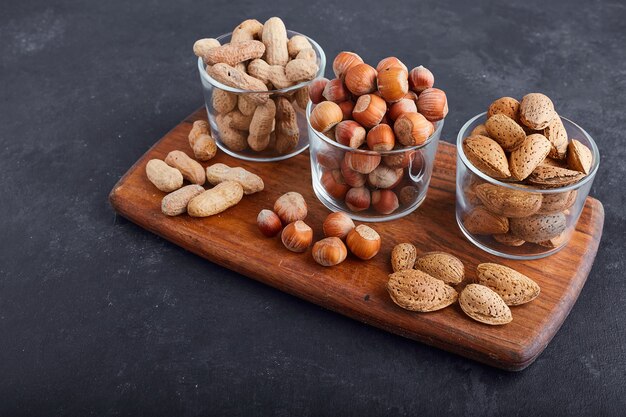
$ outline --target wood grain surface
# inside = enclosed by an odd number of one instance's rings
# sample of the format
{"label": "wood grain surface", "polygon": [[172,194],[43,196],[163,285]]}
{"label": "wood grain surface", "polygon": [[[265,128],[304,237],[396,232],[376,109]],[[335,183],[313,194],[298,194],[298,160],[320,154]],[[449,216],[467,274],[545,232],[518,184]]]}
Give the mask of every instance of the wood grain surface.
{"label": "wood grain surface", "polygon": [[[383,242],[381,253],[367,263],[351,256],[339,266],[327,268],[315,264],[310,252],[295,254],[285,249],[278,238],[264,238],[257,229],[256,216],[262,208],[271,208],[276,198],[288,191],[299,191],[310,206],[306,221],[315,231],[315,240],[323,237],[321,225],[329,211],[317,200],[312,190],[309,157],[307,152],[289,160],[277,163],[255,163],[237,160],[221,152],[204,166],[219,162],[232,166],[241,166],[261,176],[265,183],[265,191],[244,198],[238,205],[216,216],[200,219],[182,215],[171,219],[160,212],[160,201],[165,194],[156,189],[145,177],[145,164],[152,158],[163,158],[172,150],[181,150],[193,157],[187,138],[193,120],[207,117],[204,107],[183,121],[152,147],[125,175],[116,185],[110,195],[111,204],[123,216],[144,228],[202,257],[283,291],[373,326],[503,369],[520,370],[530,365],[545,348],[567,317],[585,282],[594,260],[602,233],[605,211],[598,200],[588,198],[571,242],[560,252],[545,259],[521,262],[502,259],[479,250],[462,236],[455,219],[455,147],[444,142],[439,145],[433,176],[426,200],[414,213],[400,220],[372,225],[381,235]],[[457,305],[432,313],[415,313],[401,309],[392,302],[384,287],[390,270],[389,256],[394,244],[411,241],[420,253],[430,251],[449,251],[464,261],[468,280],[474,279],[476,265],[483,262],[497,262],[511,267],[533,278],[542,287],[540,296],[529,304],[511,308],[514,319],[510,324],[494,327],[478,323],[465,316]]]}

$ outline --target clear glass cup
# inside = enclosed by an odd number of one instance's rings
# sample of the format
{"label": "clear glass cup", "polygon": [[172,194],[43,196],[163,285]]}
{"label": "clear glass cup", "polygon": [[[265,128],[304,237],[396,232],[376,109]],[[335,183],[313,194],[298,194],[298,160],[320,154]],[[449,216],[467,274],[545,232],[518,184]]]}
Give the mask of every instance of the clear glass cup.
{"label": "clear glass cup", "polygon": [[[226,153],[234,157],[245,160],[263,162],[279,161],[290,158],[306,150],[309,144],[308,130],[305,113],[305,109],[298,106],[294,98],[296,91],[307,87],[313,80],[299,83],[288,88],[260,91],[242,90],[225,85],[212,78],[206,71],[202,58],[198,58],[197,62],[209,121],[218,147]],[[230,149],[222,138],[217,119],[219,115],[213,104],[213,94],[219,90],[236,96],[238,101],[252,94],[267,94],[272,98],[284,96],[289,98],[296,112],[299,135],[298,143],[287,151],[282,153],[277,151],[273,146],[273,139],[270,140],[270,144],[265,150],[255,151],[247,147],[243,149]],[[319,69],[314,79],[324,76],[326,58],[323,50],[315,41],[307,37],[316,54],[316,62]],[[228,33],[215,38],[222,44],[229,43],[232,33]],[[295,35],[305,36],[287,29],[287,34],[289,38]],[[243,135],[247,135],[246,131],[242,130]]]}
{"label": "clear glass cup", "polygon": [[[527,185],[506,182],[493,179],[478,169],[467,159],[463,149],[463,141],[476,126],[485,122],[487,113],[481,113],[468,121],[460,130],[457,140],[456,203],[456,219],[461,230],[470,242],[487,252],[505,258],[523,260],[543,258],[557,252],[566,246],[572,235],[583,208],[599,166],[599,153],[595,142],[587,132],[575,123],[561,116],[569,140],[577,139],[591,150],[593,159],[589,174],[576,183],[565,187],[544,189],[535,188]],[[504,223],[510,228],[507,234],[490,234],[485,230]],[[486,229],[477,229],[472,216],[487,216]],[[537,242],[520,239],[510,229],[529,231],[525,233]]]}
{"label": "clear glass cup", "polygon": [[[379,222],[397,219],[412,213],[425,200],[432,173],[435,156],[444,121],[435,122],[435,130],[425,143],[421,145],[388,151],[375,151],[350,148],[339,143],[312,128],[308,122],[310,147],[310,154],[313,189],[319,200],[331,211],[343,211],[355,220],[367,222]],[[313,106],[310,102],[306,112],[307,122]],[[360,172],[348,168],[348,164],[353,168],[357,168]]]}

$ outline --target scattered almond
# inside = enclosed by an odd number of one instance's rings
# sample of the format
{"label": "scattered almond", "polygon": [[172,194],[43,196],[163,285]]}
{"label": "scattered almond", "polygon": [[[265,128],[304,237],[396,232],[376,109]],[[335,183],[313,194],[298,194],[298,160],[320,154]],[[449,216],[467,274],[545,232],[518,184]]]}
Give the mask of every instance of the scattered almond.
{"label": "scattered almond", "polygon": [[536,282],[515,270],[505,266],[493,263],[482,263],[477,266],[478,283],[490,288],[501,296],[505,303],[509,306],[521,305],[534,299],[540,294],[540,287]]}
{"label": "scattered almond", "polygon": [[501,325],[509,323],[513,320],[511,312],[509,308],[501,297],[494,291],[488,287],[478,284],[468,284],[458,297],[460,308],[471,318],[482,323],[493,325]]}
{"label": "scattered almond", "polygon": [[402,243],[397,245],[392,249],[391,256],[391,262],[392,270],[395,272],[413,268],[417,255],[417,251],[414,245],[407,243]]}
{"label": "scattered almond", "polygon": [[389,280],[387,284],[387,289],[393,301],[402,308],[413,311],[422,312],[429,312],[439,310],[448,306],[455,302],[458,296],[456,290],[442,281],[431,276],[419,270],[403,270],[389,274]]}
{"label": "scattered almond", "polygon": [[454,285],[461,283],[464,279],[464,265],[458,258],[448,253],[442,252],[430,252],[419,256],[416,260],[414,266],[417,269],[428,274],[433,277],[441,280],[447,284]]}

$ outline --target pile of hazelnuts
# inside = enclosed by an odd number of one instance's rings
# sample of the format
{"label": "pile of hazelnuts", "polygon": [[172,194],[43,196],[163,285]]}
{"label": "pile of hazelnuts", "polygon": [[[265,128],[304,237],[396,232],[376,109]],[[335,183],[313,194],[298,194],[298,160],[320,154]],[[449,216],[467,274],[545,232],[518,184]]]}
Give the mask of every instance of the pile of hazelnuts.
{"label": "pile of hazelnuts", "polygon": [[[355,225],[351,218],[344,212],[334,212],[329,214],[323,223],[324,238],[314,243],[312,250],[312,257],[319,264],[323,266],[334,266],[343,262],[348,254],[348,250],[359,259],[368,260],[374,257],[381,249],[381,237],[372,227],[363,224]],[[306,202],[301,194],[296,192],[288,192],[277,199],[274,204],[273,210],[265,209],[261,210],[257,217],[257,224],[261,233],[267,237],[273,237],[279,234],[283,245],[289,250],[296,253],[305,253],[313,242],[314,233],[312,228],[304,221],[308,213],[308,208]]]}
{"label": "pile of hazelnuts", "polygon": [[[410,178],[413,162],[420,164],[416,157],[416,147],[425,144],[437,128],[435,123],[445,118],[448,112],[446,93],[434,87],[434,77],[431,71],[421,65],[410,70],[396,56],[382,59],[375,68],[363,62],[362,58],[354,52],[340,52],[334,60],[333,69],[336,78],[332,80],[322,78],[313,81],[309,88],[309,96],[314,105],[310,118],[312,128],[345,147],[360,150],[353,152],[322,152],[317,155],[317,163],[322,168],[320,182],[329,195],[335,199],[344,202],[347,209],[357,213],[371,208],[379,214],[391,214],[402,204],[412,204],[420,192]],[[408,181],[402,181],[406,174]]]}

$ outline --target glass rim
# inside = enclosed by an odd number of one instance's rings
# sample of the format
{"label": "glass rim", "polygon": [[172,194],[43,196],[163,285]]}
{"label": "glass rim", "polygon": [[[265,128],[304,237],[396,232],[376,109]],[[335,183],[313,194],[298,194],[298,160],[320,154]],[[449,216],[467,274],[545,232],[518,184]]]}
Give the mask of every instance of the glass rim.
{"label": "glass rim", "polygon": [[599,168],[600,162],[600,157],[597,145],[591,136],[580,126],[568,118],[558,115],[563,120],[571,124],[578,129],[587,140],[591,146],[591,150],[593,158],[593,164],[588,175],[576,183],[561,187],[551,188],[533,188],[523,187],[518,184],[501,181],[493,178],[481,171],[468,160],[463,149],[463,140],[467,137],[466,133],[470,126],[477,120],[487,114],[487,112],[482,112],[468,120],[461,128],[457,136],[457,153],[467,168],[473,173],[482,179],[488,182],[502,187],[520,191],[544,194],[549,194],[558,193],[576,190],[593,180]]}
{"label": "glass rim", "polygon": [[[324,52],[320,45],[311,38],[302,34],[291,30],[287,30],[287,34],[291,36],[299,35],[305,37],[311,44],[314,50],[319,57],[320,63],[318,71],[312,80],[304,81],[294,85],[280,89],[264,90],[248,90],[240,89],[223,84],[216,80],[207,73],[202,57],[197,57],[198,67],[201,78],[205,80],[215,87],[226,91],[238,94],[257,93],[267,94],[286,93],[299,89],[308,85],[317,78],[324,76],[326,61],[326,57]],[[232,35],[232,31],[214,38],[222,44],[222,40]]]}
{"label": "glass rim", "polygon": [[347,151],[355,153],[361,153],[370,155],[374,154],[385,155],[394,155],[404,153],[408,151],[413,151],[425,148],[433,142],[439,136],[444,124],[445,119],[435,122],[435,129],[425,142],[419,145],[410,146],[397,149],[393,149],[388,151],[378,151],[367,149],[362,149],[354,148],[338,143],[312,127],[310,123],[310,116],[313,104],[310,100],[306,109],[306,115],[307,125],[309,129],[315,136],[334,147]]}

